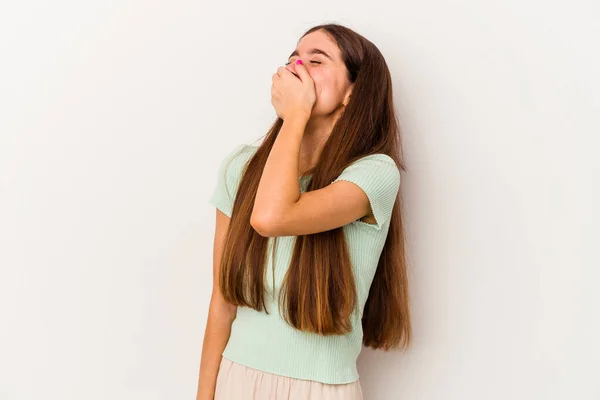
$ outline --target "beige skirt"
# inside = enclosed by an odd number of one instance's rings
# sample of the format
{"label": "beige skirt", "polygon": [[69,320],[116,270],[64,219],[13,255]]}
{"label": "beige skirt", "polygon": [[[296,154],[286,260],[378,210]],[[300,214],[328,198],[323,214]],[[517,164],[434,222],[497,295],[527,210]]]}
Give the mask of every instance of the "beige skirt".
{"label": "beige skirt", "polygon": [[214,400],[363,400],[362,389],[359,380],[345,384],[329,384],[308,380],[304,380],[268,373],[238,364],[222,356],[216,383],[216,388]]}

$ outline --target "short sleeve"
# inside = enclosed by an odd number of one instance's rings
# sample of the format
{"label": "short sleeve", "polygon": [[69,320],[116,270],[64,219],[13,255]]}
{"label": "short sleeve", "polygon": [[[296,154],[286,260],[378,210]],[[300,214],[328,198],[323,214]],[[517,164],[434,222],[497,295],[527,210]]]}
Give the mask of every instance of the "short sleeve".
{"label": "short sleeve", "polygon": [[238,145],[223,158],[220,163],[217,174],[217,181],[209,201],[213,205],[231,218],[235,198],[240,181],[244,165],[243,161],[247,161],[245,156],[247,144]]}
{"label": "short sleeve", "polygon": [[378,153],[363,157],[355,161],[345,168],[342,172],[333,182],[343,180],[351,182],[355,184],[362,189],[368,197],[376,222],[373,224],[365,223],[377,230],[381,230],[382,226],[389,221],[396,199],[399,190],[400,182],[400,172],[395,162],[389,155]]}

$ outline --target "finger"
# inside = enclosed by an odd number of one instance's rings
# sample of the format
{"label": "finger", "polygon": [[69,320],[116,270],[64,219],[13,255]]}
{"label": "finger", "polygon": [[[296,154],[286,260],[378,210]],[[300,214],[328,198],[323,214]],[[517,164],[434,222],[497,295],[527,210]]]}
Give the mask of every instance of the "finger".
{"label": "finger", "polygon": [[282,76],[284,75],[287,70],[288,69],[283,66],[279,66],[281,67],[278,67],[277,71],[277,75],[281,77]]}
{"label": "finger", "polygon": [[310,79],[310,76],[306,68],[303,64],[296,63],[294,66],[295,70],[299,77],[302,82],[305,82]]}

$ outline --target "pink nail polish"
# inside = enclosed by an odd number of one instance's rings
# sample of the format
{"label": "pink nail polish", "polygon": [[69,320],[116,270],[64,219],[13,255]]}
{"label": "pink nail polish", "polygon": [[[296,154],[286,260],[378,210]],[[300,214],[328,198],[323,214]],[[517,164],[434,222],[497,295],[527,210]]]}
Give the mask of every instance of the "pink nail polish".
{"label": "pink nail polish", "polygon": [[296,62],[296,64],[303,64],[301,59],[298,59]]}

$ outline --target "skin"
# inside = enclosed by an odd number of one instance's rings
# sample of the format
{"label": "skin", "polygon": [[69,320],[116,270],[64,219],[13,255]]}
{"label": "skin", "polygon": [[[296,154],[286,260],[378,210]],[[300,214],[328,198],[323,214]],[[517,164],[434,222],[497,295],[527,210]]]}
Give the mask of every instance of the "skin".
{"label": "skin", "polygon": [[196,400],[213,400],[216,386],[216,382],[223,351],[226,346],[230,336],[232,324],[236,316],[237,306],[227,303],[223,297],[219,285],[220,263],[230,218],[218,209],[216,209],[216,218],[213,248],[213,285],[203,343],[202,348],[200,367]]}
{"label": "skin", "polygon": [[[367,195],[356,185],[347,181],[337,181],[317,190],[300,193],[298,176],[315,164],[333,126],[349,101],[353,86],[347,79],[347,70],[341,58],[341,50],[324,32],[316,31],[302,38],[286,66],[279,67],[272,77],[272,103],[278,115],[284,122],[270,152],[262,173],[250,221],[254,229],[263,236],[295,236],[321,232],[337,228],[359,219],[369,223],[375,223]],[[316,48],[326,52],[331,58],[318,54],[310,54]],[[303,64],[295,63],[300,58]]]}
{"label": "skin", "polygon": [[[363,217],[363,222],[374,223],[366,194],[358,186],[346,181],[335,182],[322,189],[300,194],[298,177],[316,163],[318,156],[334,125],[347,103],[353,87],[347,78],[347,72],[338,47],[323,32],[317,31],[307,35],[297,43],[297,54],[290,57],[286,65],[278,68],[277,73],[273,75],[272,102],[277,114],[284,119],[284,123],[265,166],[261,179],[250,222],[260,235],[269,236],[302,235],[333,229]],[[213,287],[202,351],[197,400],[213,400],[221,357],[230,336],[232,322],[236,318],[237,307],[225,302],[220,291],[218,277],[223,245],[230,218],[216,208],[215,237],[213,247]],[[308,53],[315,48],[325,51],[332,59],[323,55]],[[299,58],[303,65],[294,64]]]}
{"label": "skin", "polygon": [[[346,67],[341,57],[341,52],[336,43],[331,40],[324,31],[315,31],[305,36],[299,41],[295,50],[299,54],[290,56],[284,67],[280,67],[273,77],[275,90],[277,90],[277,84],[281,83],[282,69],[292,73],[291,77],[298,74],[295,62],[299,59],[302,60],[305,69],[312,81],[312,89],[316,100],[314,104],[309,103],[311,99],[309,95],[304,99],[292,97],[299,92],[300,85],[284,87],[282,92],[290,99],[289,103],[274,104],[276,111],[281,105],[281,113],[295,112],[309,112],[310,115],[305,127],[299,154],[299,172],[303,173],[316,163],[321,150],[330,133],[333,126],[343,111],[354,85],[348,80]],[[309,54],[309,50],[317,48],[326,52],[333,60],[322,54]],[[311,84],[307,83],[302,90],[311,91]],[[291,89],[286,94],[285,89]],[[278,103],[275,99],[272,103]]]}

